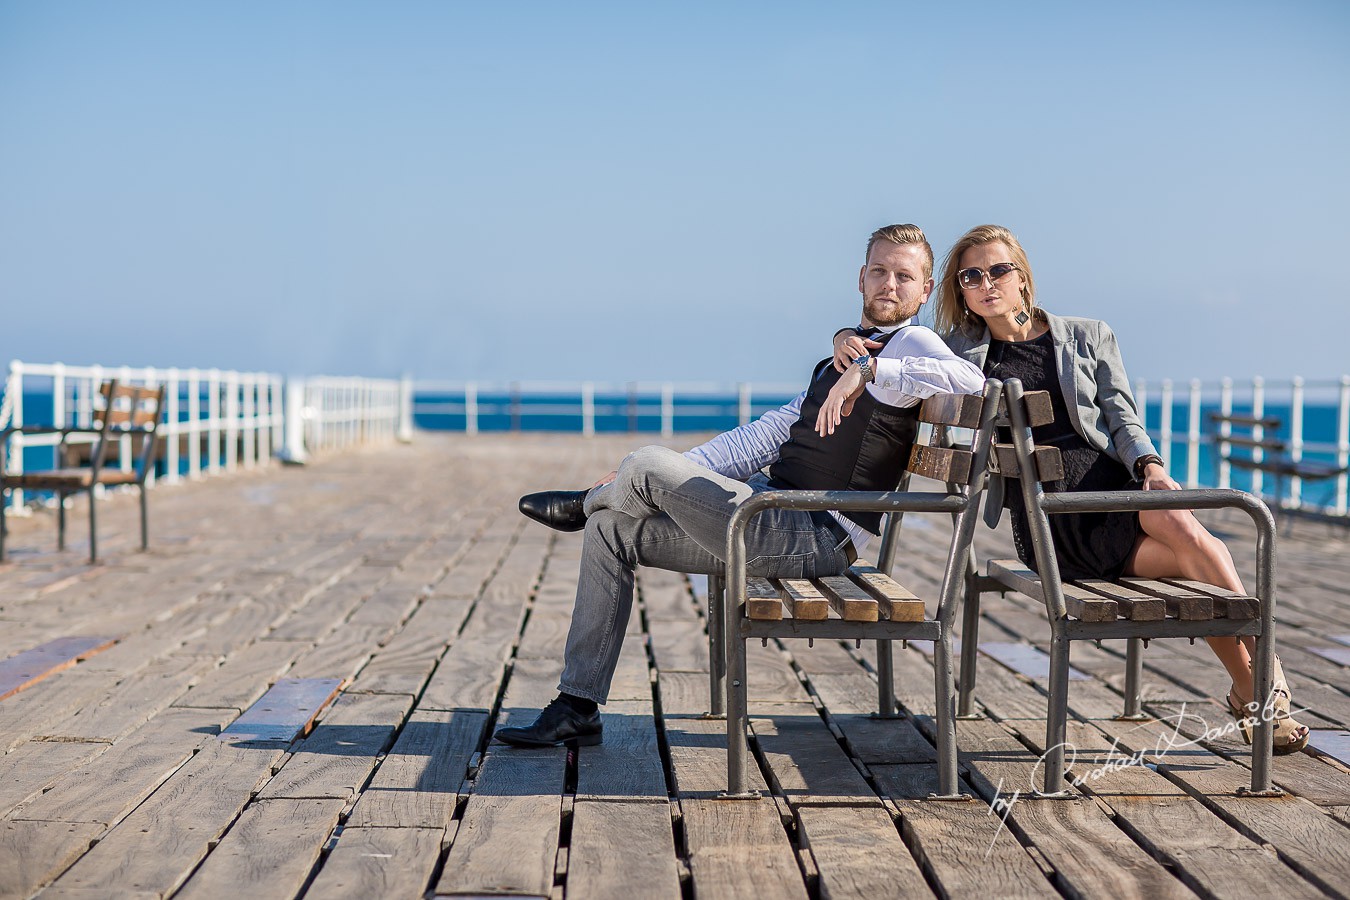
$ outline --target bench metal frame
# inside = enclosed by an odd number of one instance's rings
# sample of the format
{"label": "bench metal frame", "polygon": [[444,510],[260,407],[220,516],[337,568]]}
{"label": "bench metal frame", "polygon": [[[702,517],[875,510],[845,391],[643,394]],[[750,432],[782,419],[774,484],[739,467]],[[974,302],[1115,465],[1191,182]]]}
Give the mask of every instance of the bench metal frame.
{"label": "bench metal frame", "polygon": [[[1263,709],[1254,730],[1250,794],[1278,795],[1271,787],[1270,764],[1272,751],[1276,525],[1268,506],[1252,494],[1232,489],[1044,493],[1032,460],[1034,444],[1019,380],[1011,379],[1003,385],[1041,589],[1051,633],[1044,795],[1065,796],[1064,766],[1071,641],[1080,640],[1128,639],[1124,718],[1141,718],[1142,642],[1167,637],[1255,637],[1256,652],[1253,660],[1254,696],[1263,698]],[[1258,619],[1236,619],[1085,622],[1068,618],[1062,582],[1050,533],[1048,515],[1085,512],[1218,509],[1237,508],[1251,516],[1257,530],[1257,574],[1255,595],[1260,605]],[[989,576],[972,578],[964,609],[959,710],[962,716],[970,716],[975,677],[980,593],[1022,589],[1012,579]]]}
{"label": "bench metal frame", "polygon": [[[718,610],[710,588],[709,603],[710,638],[713,624],[721,619],[725,656],[714,650],[712,662],[714,692],[719,678],[725,683],[728,747],[728,798],[758,797],[757,792],[747,790],[748,737],[747,640],[754,638],[793,638],[907,640],[933,640],[937,718],[937,746],[940,798],[963,798],[958,786],[952,632],[971,560],[971,545],[985,485],[989,454],[1003,385],[993,378],[985,384],[979,425],[975,434],[969,486],[950,486],[947,492],[770,491],[754,494],[737,508],[728,525],[725,596]],[[948,513],[954,517],[953,534],[942,583],[936,617],[919,622],[853,622],[845,621],[751,620],[745,616],[747,565],[745,531],[754,516],[769,508],[812,510]],[[895,706],[888,644],[884,663],[878,670],[883,714],[894,714]]]}

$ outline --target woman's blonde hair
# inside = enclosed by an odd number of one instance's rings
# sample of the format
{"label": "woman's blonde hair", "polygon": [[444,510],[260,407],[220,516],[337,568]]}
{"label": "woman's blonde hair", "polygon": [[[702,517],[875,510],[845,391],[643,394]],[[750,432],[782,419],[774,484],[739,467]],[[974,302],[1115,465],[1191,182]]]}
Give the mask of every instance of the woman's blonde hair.
{"label": "woman's blonde hair", "polygon": [[1006,227],[995,225],[981,225],[969,230],[954,244],[945,257],[939,287],[938,301],[934,315],[936,331],[943,336],[964,330],[974,336],[980,332],[982,323],[979,317],[969,311],[965,305],[957,276],[962,255],[972,247],[1000,241],[1009,248],[1012,263],[1016,264],[1023,281],[1022,298],[1025,308],[1029,314],[1036,316],[1034,279],[1026,254],[1017,238]]}

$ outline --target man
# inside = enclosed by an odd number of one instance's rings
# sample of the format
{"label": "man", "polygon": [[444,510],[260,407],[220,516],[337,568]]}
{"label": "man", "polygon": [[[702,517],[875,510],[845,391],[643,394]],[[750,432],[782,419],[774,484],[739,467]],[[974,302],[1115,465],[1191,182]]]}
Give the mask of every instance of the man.
{"label": "man", "polygon": [[[637,565],[694,573],[722,574],[728,521],[737,506],[754,492],[773,489],[842,490],[894,490],[902,474],[917,429],[920,400],[941,392],[978,392],[984,384],[981,370],[951,352],[934,332],[911,321],[934,289],[932,248],[916,225],[892,225],[872,233],[858,281],[863,303],[859,347],[877,352],[852,359],[842,371],[828,359],[817,365],[807,390],[786,405],[684,453],[657,446],[640,448],[590,491],[554,491],[522,496],[519,509],[527,516],[561,531],[585,530],[578,588],[558,696],[530,725],[498,729],[496,740],[519,746],[594,745],[603,740],[598,704],[605,702],[630,613]],[[880,513],[836,513],[773,509],[756,516],[747,531],[748,568],[753,575],[784,578],[814,577],[842,573],[880,532]]]}

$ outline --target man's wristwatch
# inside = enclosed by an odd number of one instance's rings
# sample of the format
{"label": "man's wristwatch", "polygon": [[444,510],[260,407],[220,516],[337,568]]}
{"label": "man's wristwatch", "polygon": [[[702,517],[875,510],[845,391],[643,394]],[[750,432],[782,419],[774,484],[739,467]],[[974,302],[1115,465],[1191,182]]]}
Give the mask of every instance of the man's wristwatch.
{"label": "man's wristwatch", "polygon": [[1150,464],[1156,464],[1160,466],[1165,466],[1164,460],[1159,456],[1155,454],[1148,454],[1137,459],[1134,464],[1134,474],[1135,480],[1139,481],[1143,480],[1146,467]]}
{"label": "man's wristwatch", "polygon": [[867,383],[875,380],[875,373],[872,367],[870,355],[862,355],[852,360],[853,363],[859,367],[863,382]]}

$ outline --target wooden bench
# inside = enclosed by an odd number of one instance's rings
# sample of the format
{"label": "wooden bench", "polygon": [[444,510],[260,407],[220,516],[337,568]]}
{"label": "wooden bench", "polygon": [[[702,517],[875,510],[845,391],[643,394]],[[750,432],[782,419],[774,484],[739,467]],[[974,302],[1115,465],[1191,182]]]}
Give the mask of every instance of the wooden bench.
{"label": "wooden bench", "polygon": [[[889,641],[898,640],[933,641],[937,708],[939,795],[948,798],[960,797],[957,780],[952,629],[966,576],[1001,388],[997,381],[987,382],[983,395],[943,395],[924,401],[919,420],[935,426],[931,443],[914,445],[906,470],[948,484],[945,491],[850,492],[846,491],[774,491],[755,494],[739,506],[728,527],[727,573],[724,599],[710,586],[709,613],[714,694],[724,684],[728,734],[728,797],[755,796],[746,789],[748,705],[746,641],[756,638],[878,639],[881,715],[895,715]],[[772,507],[806,510],[875,511],[890,513],[877,567],[860,560],[841,576],[775,580],[746,576],[745,528],[757,513]],[[902,516],[906,512],[944,513],[954,517],[953,534],[935,615],[929,618],[923,600],[888,576]],[[942,447],[942,432],[950,426],[975,429],[971,449]]]}
{"label": "wooden bench", "polygon": [[[991,467],[997,466],[1010,488],[1023,491],[1039,576],[1017,560],[989,560],[986,574],[969,580],[963,618],[958,716],[972,717],[972,693],[975,687],[980,594],[1016,590],[1044,603],[1051,634],[1049,686],[1044,793],[1057,796],[1063,794],[1070,644],[1076,640],[1127,639],[1124,719],[1147,718],[1141,714],[1142,650],[1149,639],[1172,637],[1254,636],[1257,648],[1254,664],[1256,695],[1270,702],[1273,668],[1275,522],[1267,506],[1253,494],[1229,489],[1045,493],[1040,483],[1059,479],[1063,473],[1057,448],[1035,448],[1030,427],[1050,420],[1031,413],[1018,380],[1007,381],[1003,395],[1012,425],[1012,452],[996,446]],[[1094,579],[1065,582],[1060,575],[1049,528],[1048,515],[1087,512],[1226,508],[1247,511],[1257,527],[1257,569],[1256,596],[1240,595],[1217,587],[1186,580],[1125,578],[1115,582]],[[1255,729],[1251,792],[1270,794],[1271,720],[1268,709]]]}
{"label": "wooden bench", "polygon": [[[15,489],[46,490],[56,493],[58,520],[58,550],[65,547],[65,498],[83,492],[89,494],[90,562],[97,562],[96,505],[94,501],[95,486],[136,486],[140,489],[141,549],[148,548],[148,523],[145,479],[153,469],[158,446],[157,433],[166,388],[121,384],[113,379],[100,385],[101,406],[93,411],[94,427],[26,426],[6,429],[0,436],[0,562],[5,559],[5,492]],[[55,450],[59,468],[19,473],[7,473],[7,452],[11,435],[20,434],[58,434],[62,437]],[[140,449],[130,470],[109,465],[123,440],[140,440]],[[74,456],[70,437],[87,434],[93,438],[87,467],[67,464]]]}
{"label": "wooden bench", "polygon": [[1333,463],[1303,460],[1292,456],[1289,443],[1281,438],[1266,435],[1278,433],[1283,420],[1272,416],[1255,417],[1243,415],[1212,413],[1210,418],[1217,428],[1214,445],[1218,461],[1241,469],[1273,475],[1275,484],[1273,495],[1277,512],[1283,509],[1284,486],[1287,479],[1298,479],[1302,481],[1322,481],[1335,478],[1347,472],[1347,467]]}

